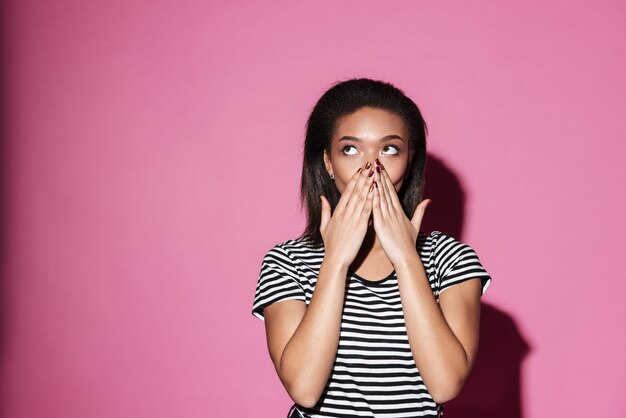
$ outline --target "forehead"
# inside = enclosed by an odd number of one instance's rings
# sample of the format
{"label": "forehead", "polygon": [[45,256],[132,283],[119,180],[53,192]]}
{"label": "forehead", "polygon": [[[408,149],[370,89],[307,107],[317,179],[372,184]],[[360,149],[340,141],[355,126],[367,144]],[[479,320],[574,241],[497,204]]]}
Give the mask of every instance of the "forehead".
{"label": "forehead", "polygon": [[394,113],[383,109],[365,107],[341,118],[337,122],[334,134],[332,139],[337,140],[343,136],[352,136],[364,139],[378,139],[390,135],[398,135],[404,138],[406,137],[406,127],[401,117]]}

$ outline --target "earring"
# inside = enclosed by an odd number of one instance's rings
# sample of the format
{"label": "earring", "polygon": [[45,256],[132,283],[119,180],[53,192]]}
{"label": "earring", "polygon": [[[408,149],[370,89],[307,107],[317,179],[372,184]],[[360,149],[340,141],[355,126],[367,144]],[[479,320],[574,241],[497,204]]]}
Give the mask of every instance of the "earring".
{"label": "earring", "polygon": [[334,176],[335,175],[331,174],[330,175],[331,180],[334,180]]}

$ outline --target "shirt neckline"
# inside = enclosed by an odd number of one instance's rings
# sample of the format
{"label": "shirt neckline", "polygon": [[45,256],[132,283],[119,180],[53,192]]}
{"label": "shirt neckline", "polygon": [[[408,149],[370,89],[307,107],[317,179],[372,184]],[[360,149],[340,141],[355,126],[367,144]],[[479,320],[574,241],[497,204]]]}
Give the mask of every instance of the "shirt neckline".
{"label": "shirt neckline", "polygon": [[360,276],[355,272],[353,270],[349,269],[349,275],[357,279],[367,285],[372,286],[378,286],[388,281],[395,276],[396,272],[395,268],[394,270],[385,277],[377,280],[372,280],[366,279]]}

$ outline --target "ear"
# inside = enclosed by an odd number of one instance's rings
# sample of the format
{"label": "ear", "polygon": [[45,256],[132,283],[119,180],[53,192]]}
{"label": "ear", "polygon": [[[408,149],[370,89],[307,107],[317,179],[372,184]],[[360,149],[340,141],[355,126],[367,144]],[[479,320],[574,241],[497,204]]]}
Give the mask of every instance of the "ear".
{"label": "ear", "polygon": [[327,171],[331,178],[334,178],[334,175],[331,161],[326,150],[324,150],[324,155],[323,155],[325,167]]}

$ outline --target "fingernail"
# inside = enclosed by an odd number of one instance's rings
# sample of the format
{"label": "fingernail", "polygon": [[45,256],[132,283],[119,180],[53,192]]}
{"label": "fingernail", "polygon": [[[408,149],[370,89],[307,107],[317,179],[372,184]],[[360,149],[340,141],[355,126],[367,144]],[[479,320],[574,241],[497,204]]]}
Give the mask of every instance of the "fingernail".
{"label": "fingernail", "polygon": [[376,169],[376,170],[379,174],[381,171],[379,166],[377,166]]}
{"label": "fingernail", "polygon": [[375,161],[376,165],[380,165],[381,164],[378,158],[376,158]]}
{"label": "fingernail", "polygon": [[376,188],[378,187],[377,184],[377,183],[375,180],[374,183],[373,183]]}
{"label": "fingernail", "polygon": [[373,183],[370,187],[368,192],[372,192],[373,188],[374,190],[374,184],[376,183]]}
{"label": "fingernail", "polygon": [[371,167],[371,163],[368,161],[365,166],[366,170],[367,169]]}
{"label": "fingernail", "polygon": [[381,170],[385,170],[384,166],[381,162],[380,165]]}
{"label": "fingernail", "polygon": [[368,175],[368,177],[370,177],[374,174],[374,170],[372,169],[370,169],[370,171]]}
{"label": "fingernail", "polygon": [[363,170],[363,168],[359,168],[357,171],[357,173],[359,173],[360,174]]}

